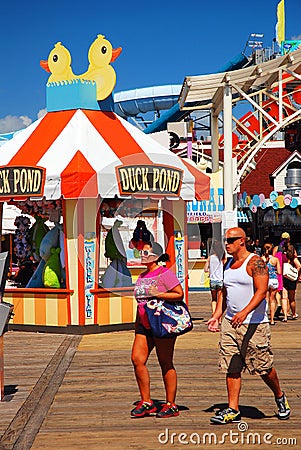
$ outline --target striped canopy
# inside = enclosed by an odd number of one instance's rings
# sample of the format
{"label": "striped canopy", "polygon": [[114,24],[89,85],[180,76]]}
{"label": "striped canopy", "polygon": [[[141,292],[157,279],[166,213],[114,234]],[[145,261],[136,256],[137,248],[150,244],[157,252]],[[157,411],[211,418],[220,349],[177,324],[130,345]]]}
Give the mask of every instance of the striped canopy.
{"label": "striped canopy", "polygon": [[0,166],[22,166],[41,167],[46,169],[46,178],[43,193],[47,200],[55,200],[62,196],[67,199],[83,197],[95,197],[99,195],[103,198],[111,198],[115,196],[120,196],[116,174],[116,167],[132,165],[162,165],[175,167],[183,171],[183,179],[179,196],[185,200],[202,199],[209,199],[210,178],[197,169],[194,164],[180,158],[132,125],[113,113],[91,110],[78,110],[73,110],[50,112],[17,134],[9,141],[0,147]]}

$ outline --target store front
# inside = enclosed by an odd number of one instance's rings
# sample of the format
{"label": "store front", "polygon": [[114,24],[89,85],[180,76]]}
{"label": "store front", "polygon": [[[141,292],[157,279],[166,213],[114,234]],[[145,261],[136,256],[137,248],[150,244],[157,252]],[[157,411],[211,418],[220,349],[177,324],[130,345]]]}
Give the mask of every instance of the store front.
{"label": "store front", "polygon": [[283,231],[289,232],[292,242],[297,248],[301,247],[300,243],[301,221],[301,198],[299,194],[293,196],[290,194],[279,194],[275,191],[271,191],[266,197],[262,194],[249,195],[245,192],[238,195],[238,206],[240,209],[240,214],[244,214],[249,219],[248,229],[253,239],[258,238],[261,244],[267,241],[277,245]]}
{"label": "store front", "polygon": [[202,201],[194,200],[187,203],[187,222],[188,244],[189,283],[189,290],[209,290],[209,281],[208,274],[203,270],[211,249],[212,240],[222,240],[222,225],[224,206],[224,191],[222,184],[223,173],[222,169],[215,173],[207,174],[210,178],[210,196],[208,201]]}

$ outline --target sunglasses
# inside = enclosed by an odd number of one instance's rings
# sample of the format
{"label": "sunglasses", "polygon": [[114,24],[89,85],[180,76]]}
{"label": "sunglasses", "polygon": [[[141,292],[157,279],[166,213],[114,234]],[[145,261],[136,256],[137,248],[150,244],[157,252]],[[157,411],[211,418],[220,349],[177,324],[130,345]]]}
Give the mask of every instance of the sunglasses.
{"label": "sunglasses", "polygon": [[223,239],[224,243],[232,244],[237,240],[243,238],[240,236],[236,237],[228,237]]}
{"label": "sunglasses", "polygon": [[159,256],[153,253],[148,250],[140,250],[140,256],[157,256],[155,257]]}

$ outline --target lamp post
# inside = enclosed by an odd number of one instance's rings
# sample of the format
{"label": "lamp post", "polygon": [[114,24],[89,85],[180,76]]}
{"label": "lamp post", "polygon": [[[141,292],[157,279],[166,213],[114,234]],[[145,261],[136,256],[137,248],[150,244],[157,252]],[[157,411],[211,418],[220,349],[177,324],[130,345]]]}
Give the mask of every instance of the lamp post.
{"label": "lamp post", "polygon": [[224,118],[223,116],[224,128],[224,183],[223,181],[224,189],[224,208],[225,208],[223,216],[222,228],[223,234],[226,229],[237,226],[237,212],[234,208],[234,193],[233,170],[232,145],[232,90],[228,80],[227,79],[224,88],[223,104]]}

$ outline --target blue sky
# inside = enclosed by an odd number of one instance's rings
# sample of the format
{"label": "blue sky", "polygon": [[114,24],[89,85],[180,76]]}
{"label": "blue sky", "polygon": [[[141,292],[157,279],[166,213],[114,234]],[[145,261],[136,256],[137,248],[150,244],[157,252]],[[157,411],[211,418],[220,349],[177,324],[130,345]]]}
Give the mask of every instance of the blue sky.
{"label": "blue sky", "polygon": [[[90,0],[86,2],[74,0],[44,2],[40,0],[33,0],[26,2],[18,0],[1,1],[0,47],[1,51],[0,88],[0,134],[22,128],[38,118],[40,111],[45,108],[47,74],[39,65],[40,59],[46,59],[54,44],[59,41],[68,48],[72,56],[72,71],[77,74],[85,72],[88,66],[87,53],[90,45],[98,34],[104,34],[114,47],[122,46],[123,50],[119,58],[113,64],[118,77],[115,92],[136,88],[172,84],[182,84],[185,76],[205,74],[214,72],[243,50],[250,33],[264,33],[264,45],[270,47],[275,34],[277,0],[253,0],[249,2],[238,0],[193,1],[167,0],[153,0],[149,2],[133,0],[121,1]],[[301,38],[301,27],[300,22],[301,4],[300,0],[285,0],[286,20],[286,39]]]}

